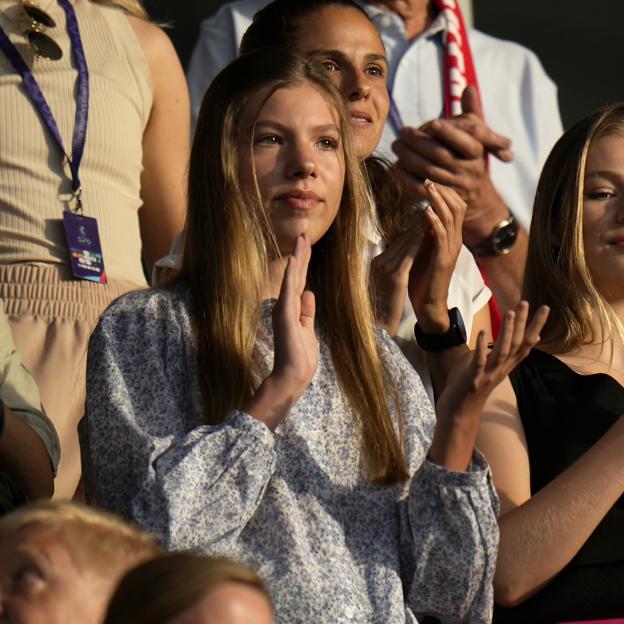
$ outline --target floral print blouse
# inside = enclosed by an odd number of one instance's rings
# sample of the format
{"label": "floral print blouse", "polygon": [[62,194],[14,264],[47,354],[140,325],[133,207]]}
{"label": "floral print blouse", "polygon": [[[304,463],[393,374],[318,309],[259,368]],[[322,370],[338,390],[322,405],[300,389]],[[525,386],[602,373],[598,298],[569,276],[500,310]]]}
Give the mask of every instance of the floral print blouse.
{"label": "floral print blouse", "polygon": [[[418,376],[385,332],[378,333],[381,354],[398,385],[404,427],[404,443],[410,479],[404,486],[371,485],[364,471],[354,414],[339,387],[327,346],[321,342],[318,370],[302,397],[274,432],[246,413],[233,410],[219,426],[204,424],[188,292],[180,285],[166,289],[140,291],[121,297],[105,313],[91,339],[88,356],[88,396],[81,436],[88,499],[139,523],[170,549],[187,549],[226,556],[252,566],[266,581],[274,602],[277,623],[415,623],[420,616],[431,615],[446,623],[491,621],[492,581],[498,540],[497,501],[486,462],[477,451],[468,472],[450,472],[426,460],[434,429],[434,412]],[[265,302],[254,355],[260,374],[267,375],[272,366],[271,302]]]}

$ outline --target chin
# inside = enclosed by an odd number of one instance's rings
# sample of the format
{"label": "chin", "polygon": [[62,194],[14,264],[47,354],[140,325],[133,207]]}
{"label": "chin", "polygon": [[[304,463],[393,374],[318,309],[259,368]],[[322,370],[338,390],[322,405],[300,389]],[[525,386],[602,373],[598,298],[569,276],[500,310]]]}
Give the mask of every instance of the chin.
{"label": "chin", "polygon": [[379,137],[372,137],[368,130],[355,128],[354,129],[352,134],[358,158],[364,160],[372,155],[377,146],[379,141]]}

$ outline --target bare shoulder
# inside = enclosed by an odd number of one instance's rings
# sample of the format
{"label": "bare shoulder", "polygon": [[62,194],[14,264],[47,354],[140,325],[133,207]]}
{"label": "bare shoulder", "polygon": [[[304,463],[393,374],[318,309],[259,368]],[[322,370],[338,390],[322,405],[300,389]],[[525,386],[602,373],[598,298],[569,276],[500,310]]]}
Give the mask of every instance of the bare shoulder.
{"label": "bare shoulder", "polygon": [[149,65],[154,89],[154,107],[166,110],[168,114],[179,114],[181,122],[186,117],[190,118],[190,105],[188,101],[188,92],[184,73],[176,51],[170,39],[162,29],[147,20],[132,16],[126,16],[142,48]]}
{"label": "bare shoulder", "polygon": [[176,52],[170,39],[162,29],[149,21],[135,16],[128,15],[127,18],[140,44],[151,67],[164,62],[174,62],[179,64]]}

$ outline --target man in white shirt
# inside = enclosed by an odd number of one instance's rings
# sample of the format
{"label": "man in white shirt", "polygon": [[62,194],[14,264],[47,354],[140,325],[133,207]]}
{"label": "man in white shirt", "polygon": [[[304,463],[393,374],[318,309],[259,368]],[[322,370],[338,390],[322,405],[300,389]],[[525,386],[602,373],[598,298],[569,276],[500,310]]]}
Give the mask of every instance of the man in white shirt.
{"label": "man in white shirt", "polygon": [[[439,119],[444,108],[444,39],[448,23],[431,0],[389,0],[384,2],[362,3],[381,33],[389,60],[388,80],[390,93],[405,126],[400,134],[388,122],[379,149],[380,153],[398,162],[417,187],[424,177],[455,187],[469,204],[463,230],[464,242],[478,252],[478,261],[502,309],[510,307],[519,299],[526,247],[526,230],[529,226],[534,191],[542,163],[561,130],[555,87],[532,52],[517,44],[497,39],[471,29],[468,34],[483,104],[483,121],[476,94],[470,90],[464,98],[464,115],[450,119]],[[225,5],[212,17],[203,22],[188,74],[194,117],[198,110],[206,88],[216,73],[236,56],[240,40],[257,10],[269,2],[265,0],[242,0]],[[516,216],[517,236],[509,236],[509,214]],[[513,161],[505,162],[512,156],[502,135],[512,139]],[[489,158],[489,168],[486,164],[487,152],[499,157]]]}

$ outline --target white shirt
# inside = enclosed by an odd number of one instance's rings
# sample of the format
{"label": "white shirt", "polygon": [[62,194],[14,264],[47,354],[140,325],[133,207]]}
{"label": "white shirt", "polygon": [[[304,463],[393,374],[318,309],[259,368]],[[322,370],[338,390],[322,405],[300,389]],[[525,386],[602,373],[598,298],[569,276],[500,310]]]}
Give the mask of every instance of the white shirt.
{"label": "white shirt", "polygon": [[[514,158],[512,163],[504,163],[491,156],[489,160],[490,174],[493,184],[505,203],[525,228],[529,227],[535,190],[543,163],[554,143],[562,132],[555,85],[546,74],[536,55],[519,44],[495,38],[470,28],[468,34],[480,91],[485,121],[494,131],[511,139]],[[367,5],[367,11],[380,31],[389,61],[388,81],[390,93],[406,126],[418,127],[429,120],[441,117],[444,108],[443,41],[445,18],[440,14],[425,32],[412,41],[407,40],[403,22],[398,15]],[[397,136],[391,125],[387,123],[378,149],[386,158],[395,159],[390,146]]]}

